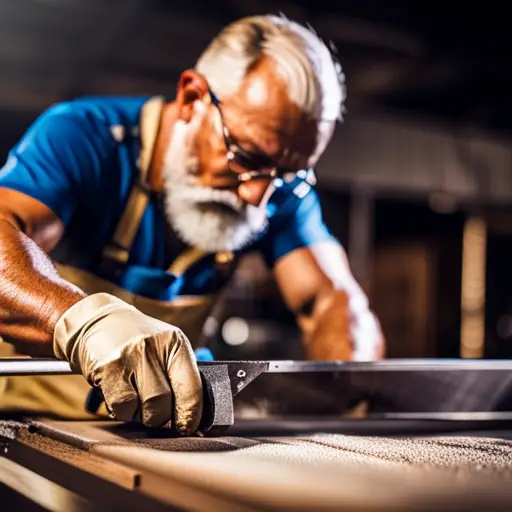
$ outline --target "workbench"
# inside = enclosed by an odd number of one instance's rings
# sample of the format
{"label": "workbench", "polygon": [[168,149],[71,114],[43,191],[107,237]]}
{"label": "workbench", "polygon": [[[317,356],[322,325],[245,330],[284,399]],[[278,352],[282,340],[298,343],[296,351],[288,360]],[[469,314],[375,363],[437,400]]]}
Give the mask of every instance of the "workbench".
{"label": "workbench", "polygon": [[301,366],[301,372],[289,362],[274,371],[254,373],[251,385],[244,386],[248,379],[247,365],[230,367],[231,391],[245,388],[232,396],[234,420],[223,432],[188,438],[176,437],[171,431],[109,421],[67,421],[11,415],[1,420],[0,499],[6,510],[123,510],[249,511],[316,510],[504,510],[512,507],[512,412],[508,411],[511,369],[506,362],[434,364],[426,361],[400,364],[391,362],[375,365]]}

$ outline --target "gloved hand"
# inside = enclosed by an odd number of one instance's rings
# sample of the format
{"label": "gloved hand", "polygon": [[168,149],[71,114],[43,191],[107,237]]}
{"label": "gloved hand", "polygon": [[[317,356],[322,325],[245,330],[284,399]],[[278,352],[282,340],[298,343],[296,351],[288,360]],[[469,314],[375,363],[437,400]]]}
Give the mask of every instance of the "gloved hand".
{"label": "gloved hand", "polygon": [[101,386],[108,410],[119,420],[140,422],[147,426],[161,427],[173,419],[179,432],[190,434],[196,431],[201,418],[202,408],[202,388],[200,376],[191,345],[181,330],[144,314],[134,307],[111,295],[104,293],[98,293],[85,298],[70,308],[57,322],[54,333],[54,351],[56,356],[69,362],[73,370],[80,372],[92,386]]}

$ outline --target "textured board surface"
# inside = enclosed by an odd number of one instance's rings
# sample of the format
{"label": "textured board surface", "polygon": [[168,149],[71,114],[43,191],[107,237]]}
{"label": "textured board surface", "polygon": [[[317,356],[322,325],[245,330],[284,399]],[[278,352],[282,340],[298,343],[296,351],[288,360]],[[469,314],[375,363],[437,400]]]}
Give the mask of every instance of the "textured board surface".
{"label": "textured board surface", "polygon": [[[231,436],[212,438],[174,438],[161,431],[142,429],[111,422],[65,422],[43,421],[35,425],[39,436],[48,436],[135,469],[144,475],[150,473],[176,485],[185,485],[206,496],[228,495],[228,500],[249,500],[254,506],[259,495],[262,501],[258,505],[280,509],[279,503],[296,509],[300,503],[327,509],[349,503],[377,510],[384,505],[399,509],[403,504],[420,503],[428,507],[445,505],[453,509],[467,509],[467,499],[470,494],[472,503],[490,507],[512,504],[512,442],[501,438],[450,435],[405,437],[350,435],[321,433],[292,436]],[[380,499],[368,495],[368,488],[379,489]],[[274,481],[278,475],[282,485],[276,487]],[[204,497],[205,509],[213,505]],[[246,494],[240,496],[241,488]]]}
{"label": "textured board surface", "polygon": [[32,435],[44,444],[44,437],[134,470],[141,475],[139,490],[165,501],[192,510],[212,510],[216,507],[249,510],[265,508],[271,510],[339,510],[363,508],[367,510],[391,509],[396,510],[416,509],[497,510],[512,506],[512,441],[503,438],[472,435],[404,436],[351,435],[322,433],[280,436],[231,436],[212,438],[174,438],[159,430],[147,430],[111,422],[74,422],[40,421],[27,430],[13,423],[3,424],[4,433],[27,440]]}

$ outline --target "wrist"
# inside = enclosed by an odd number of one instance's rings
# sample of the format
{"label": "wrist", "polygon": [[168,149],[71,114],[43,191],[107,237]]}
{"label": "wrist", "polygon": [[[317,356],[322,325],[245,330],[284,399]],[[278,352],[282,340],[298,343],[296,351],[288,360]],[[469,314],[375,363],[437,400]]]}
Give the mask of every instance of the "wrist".
{"label": "wrist", "polygon": [[120,299],[107,293],[98,293],[92,295],[86,296],[77,301],[64,311],[56,320],[53,335],[53,348],[55,356],[60,359],[64,359],[72,363],[72,359],[73,349],[75,345],[81,338],[89,326],[98,321],[116,309],[133,307]]}

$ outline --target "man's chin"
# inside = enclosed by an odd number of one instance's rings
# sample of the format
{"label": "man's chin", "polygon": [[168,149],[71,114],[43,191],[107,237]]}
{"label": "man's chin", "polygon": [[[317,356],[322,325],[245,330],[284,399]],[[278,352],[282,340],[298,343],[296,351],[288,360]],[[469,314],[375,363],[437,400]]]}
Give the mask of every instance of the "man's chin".
{"label": "man's chin", "polygon": [[251,226],[245,217],[248,211],[238,212],[228,205],[215,202],[202,201],[193,203],[176,201],[168,200],[168,211],[169,219],[177,234],[182,240],[190,245],[209,252],[230,251],[236,251],[245,248],[253,242],[263,229],[266,222],[261,222],[261,226]]}

